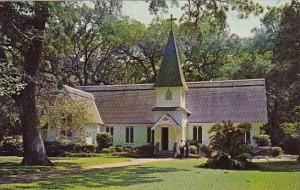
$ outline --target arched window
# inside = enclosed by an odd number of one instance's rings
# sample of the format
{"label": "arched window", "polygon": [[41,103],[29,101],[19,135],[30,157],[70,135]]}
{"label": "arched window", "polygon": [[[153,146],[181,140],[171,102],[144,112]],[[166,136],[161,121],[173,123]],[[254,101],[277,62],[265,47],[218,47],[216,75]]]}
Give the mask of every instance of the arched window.
{"label": "arched window", "polygon": [[198,141],[196,142],[202,143],[202,127],[200,126],[194,126],[193,129],[193,140]]}
{"label": "arched window", "polygon": [[172,100],[172,93],[169,88],[166,93],[165,98],[167,100]]}

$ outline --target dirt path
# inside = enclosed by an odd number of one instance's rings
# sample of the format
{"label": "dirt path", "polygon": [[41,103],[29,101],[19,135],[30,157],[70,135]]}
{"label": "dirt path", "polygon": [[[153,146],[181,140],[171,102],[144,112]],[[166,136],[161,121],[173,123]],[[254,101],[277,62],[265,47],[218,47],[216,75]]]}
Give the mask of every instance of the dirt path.
{"label": "dirt path", "polygon": [[72,174],[80,172],[84,172],[96,169],[101,169],[118,168],[137,165],[140,165],[151,162],[163,161],[172,160],[171,158],[161,159],[156,159],[158,158],[153,159],[149,158],[150,159],[134,159],[124,162],[115,163],[99,165],[82,167],[83,168],[75,168],[62,170],[45,172],[39,173],[30,174],[12,175],[5,177],[0,177],[0,184],[10,183],[21,182],[26,182],[36,180],[46,179],[60,175],[67,174]]}

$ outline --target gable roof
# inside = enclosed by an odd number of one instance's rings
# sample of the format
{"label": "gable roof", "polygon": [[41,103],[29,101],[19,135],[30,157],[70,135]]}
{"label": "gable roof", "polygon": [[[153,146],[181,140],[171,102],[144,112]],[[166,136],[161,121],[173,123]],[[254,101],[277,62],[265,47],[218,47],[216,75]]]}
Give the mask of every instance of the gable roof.
{"label": "gable roof", "polygon": [[[204,82],[187,82],[189,90],[186,94],[186,109],[190,111],[191,115],[188,119],[188,123],[215,123],[224,120],[231,120],[234,122],[242,122],[263,123],[267,123],[267,103],[265,85],[265,79],[249,79],[245,80],[214,81]],[[139,84],[135,85],[111,85],[89,86],[80,86],[79,89],[93,94],[100,114],[105,124],[154,124],[154,119],[152,110],[156,105],[156,96],[153,84]]]}
{"label": "gable roof", "polygon": [[98,111],[97,106],[95,103],[95,100],[93,94],[77,89],[65,85],[63,86],[65,91],[69,96],[72,100],[80,102],[82,102],[86,110],[91,117],[91,123],[103,124],[103,122]]}
{"label": "gable roof", "polygon": [[177,123],[171,116],[167,114],[163,114],[159,120],[151,127],[151,130],[153,130],[160,127],[164,126],[165,127],[172,127],[176,129],[181,129],[183,128],[179,125]]}
{"label": "gable roof", "polygon": [[177,87],[177,86],[186,88],[187,90],[187,87],[182,69],[180,63],[178,52],[174,35],[172,30],[171,29],[168,39],[164,52],[163,59],[160,69],[155,82],[154,87]]}

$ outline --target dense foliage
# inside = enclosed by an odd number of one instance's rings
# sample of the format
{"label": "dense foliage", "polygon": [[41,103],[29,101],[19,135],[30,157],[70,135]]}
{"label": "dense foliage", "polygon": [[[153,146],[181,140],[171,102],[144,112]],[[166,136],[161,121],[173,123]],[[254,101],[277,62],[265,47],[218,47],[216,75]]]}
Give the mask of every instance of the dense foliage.
{"label": "dense foliage", "polygon": [[100,151],[105,148],[110,148],[108,147],[112,146],[112,140],[113,140],[112,136],[108,133],[98,133],[96,137],[97,144],[98,146],[98,150]]}
{"label": "dense foliage", "polygon": [[259,146],[271,146],[271,141],[269,136],[264,134],[259,134],[261,135],[255,135],[253,138],[253,139],[257,145],[257,146],[261,147]]}
{"label": "dense foliage", "polygon": [[65,156],[69,154],[67,153],[95,153],[96,151],[96,146],[94,145],[76,144],[67,144],[60,142],[55,141],[51,142],[45,142],[45,146],[47,153],[47,155],[52,157]]}
{"label": "dense foliage", "polygon": [[252,156],[250,155],[252,150],[250,145],[245,142],[245,133],[251,131],[251,125],[246,123],[237,125],[235,127],[231,121],[223,121],[222,124],[217,123],[208,131],[210,135],[210,143],[209,145],[213,151],[211,156],[208,160],[205,166],[211,168],[234,169],[248,169],[254,166],[249,160]]}

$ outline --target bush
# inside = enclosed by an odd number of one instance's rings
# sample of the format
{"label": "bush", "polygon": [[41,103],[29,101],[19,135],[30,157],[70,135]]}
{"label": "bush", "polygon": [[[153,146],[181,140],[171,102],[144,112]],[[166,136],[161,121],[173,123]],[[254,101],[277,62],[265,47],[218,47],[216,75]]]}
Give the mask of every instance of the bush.
{"label": "bush", "polygon": [[153,157],[154,153],[154,145],[150,144],[147,144],[137,147],[137,152],[143,156],[144,157]]}
{"label": "bush", "polygon": [[96,151],[96,146],[94,145],[76,144],[67,144],[60,142],[55,141],[51,142],[45,142],[45,146],[47,154],[47,155],[52,157],[65,156],[67,152],[68,153],[95,153]]}
{"label": "bush", "polygon": [[44,143],[47,155],[51,157],[54,157],[63,156],[65,152],[66,147],[65,146],[63,143],[55,141],[50,141],[52,142],[46,142]]}
{"label": "bush", "polygon": [[212,158],[208,159],[207,163],[203,165],[206,167],[210,168],[227,169],[250,169],[255,167],[255,165],[251,162],[247,160],[252,157],[250,154],[246,153],[241,154],[233,158],[227,153],[223,152],[216,151],[212,153]]}
{"label": "bush", "polygon": [[134,148],[131,146],[126,146],[122,149],[126,152],[132,153],[135,152]]}
{"label": "bush", "polygon": [[122,152],[123,150],[123,146],[119,145],[118,144],[115,148],[116,152]]}
{"label": "bush", "polygon": [[98,147],[98,150],[101,151],[102,151],[103,148],[110,148],[108,147],[112,146],[112,136],[108,133],[98,133],[96,139]]}
{"label": "bush", "polygon": [[251,131],[251,124],[247,123],[243,123],[238,125],[239,126],[234,126],[233,122],[229,121],[222,121],[222,124],[215,124],[209,131],[210,135],[210,143],[209,145],[213,151],[210,158],[204,166],[212,168],[229,169],[246,169],[250,168],[254,165],[248,160],[252,157],[251,152],[252,154],[252,147],[244,142],[244,137],[245,133]]}
{"label": "bush", "polygon": [[291,154],[296,155],[300,153],[300,138],[298,137],[293,137],[289,135],[287,135],[287,136],[283,138],[282,142],[282,146],[283,150],[286,154]]}
{"label": "bush", "polygon": [[69,157],[100,157],[101,155],[94,153],[73,153],[66,152],[60,156]]}
{"label": "bush", "polygon": [[79,153],[95,153],[96,151],[96,146],[94,145],[86,145],[76,144],[75,149],[76,147],[76,151],[74,152]]}
{"label": "bush", "polygon": [[188,148],[190,148],[190,153],[193,154],[198,154],[198,150],[197,146],[193,145],[192,145]]}
{"label": "bush", "polygon": [[197,147],[199,143],[199,141],[197,140],[188,140],[187,142],[191,145],[193,145]]}
{"label": "bush", "polygon": [[110,154],[111,153],[115,153],[116,152],[114,147],[110,147],[108,148],[103,148],[101,152],[101,153]]}
{"label": "bush", "polygon": [[211,157],[212,149],[211,150],[210,146],[205,145],[201,147],[200,148],[200,154],[205,157],[209,157],[207,158]]}
{"label": "bush", "polygon": [[276,157],[280,155],[281,153],[282,155],[282,151],[281,147],[276,147],[267,146],[263,147],[258,147],[256,151],[255,150],[255,155],[259,156],[263,156]]}
{"label": "bush", "polygon": [[255,141],[258,147],[267,146],[271,146],[271,141],[269,136],[268,135],[260,134],[261,135],[257,135],[252,138],[255,140]]}
{"label": "bush", "polygon": [[22,156],[23,154],[23,142],[21,136],[16,136],[14,137],[4,137],[4,138],[0,144],[0,156]]}

